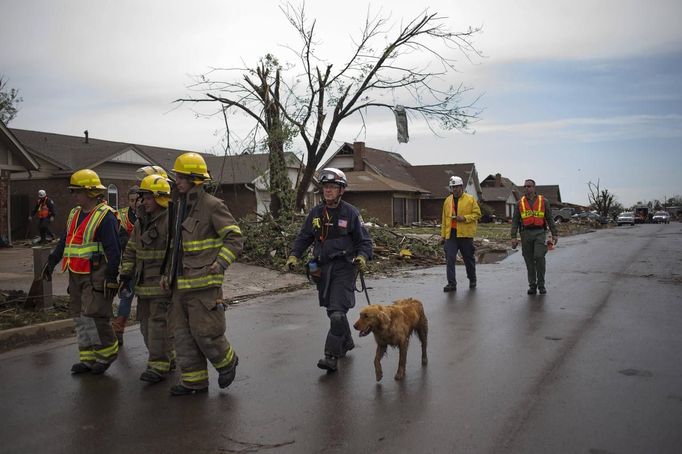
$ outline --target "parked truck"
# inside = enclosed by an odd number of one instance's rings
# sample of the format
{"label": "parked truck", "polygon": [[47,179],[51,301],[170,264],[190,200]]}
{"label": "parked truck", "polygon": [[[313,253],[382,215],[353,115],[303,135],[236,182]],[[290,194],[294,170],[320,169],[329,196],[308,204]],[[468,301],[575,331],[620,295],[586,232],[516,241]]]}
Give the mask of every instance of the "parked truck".
{"label": "parked truck", "polygon": [[634,210],[635,218],[635,223],[644,223],[648,222],[649,210],[648,206],[644,205],[637,205],[639,206],[635,206]]}

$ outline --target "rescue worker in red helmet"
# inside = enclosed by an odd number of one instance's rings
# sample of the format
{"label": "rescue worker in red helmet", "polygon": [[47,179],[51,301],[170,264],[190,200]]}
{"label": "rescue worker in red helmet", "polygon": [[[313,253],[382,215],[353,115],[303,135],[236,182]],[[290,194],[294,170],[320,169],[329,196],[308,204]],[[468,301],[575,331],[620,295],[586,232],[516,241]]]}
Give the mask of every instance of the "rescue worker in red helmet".
{"label": "rescue worker in red helmet", "polygon": [[116,212],[103,199],[106,188],[102,185],[98,174],[89,169],[83,169],[76,172],[71,176],[68,188],[77,204],[69,214],[65,232],[48,258],[48,262],[43,271],[44,277],[49,279],[53,269],[61,259],[63,271],[69,271],[70,311],[75,323],[80,360],[72,366],[71,372],[75,374],[88,373],[103,374],[118,356],[118,342],[111,325],[112,311],[112,301],[118,289],[117,277],[121,253],[118,238],[119,221]]}
{"label": "rescue worker in red helmet", "polygon": [[323,201],[311,210],[303,224],[291,248],[291,253],[284,267],[290,270],[297,266],[309,246],[313,245],[312,259],[307,265],[310,273],[317,284],[319,304],[326,309],[330,324],[324,347],[324,358],[319,360],[317,366],[330,372],[336,371],[338,366],[337,359],[345,356],[346,352],[355,348],[346,314],[355,304],[355,290],[356,266],[366,270],[366,262],[372,258],[372,242],[367,230],[363,227],[361,217],[357,208],[341,199],[347,185],[346,175],[340,170],[335,168],[325,168],[320,172],[319,181],[322,186]]}
{"label": "rescue worker in red helmet", "polygon": [[138,296],[137,317],[140,322],[140,330],[149,353],[147,367],[140,377],[143,382],[158,383],[170,374],[173,355],[168,330],[168,315],[171,293],[169,289],[164,289],[159,286],[162,262],[169,244],[168,207],[171,195],[169,182],[162,175],[149,175],[142,180],[138,189],[144,213],[135,224],[123,255],[120,276],[121,288],[129,288],[132,284],[134,293]]}
{"label": "rescue worker in red helmet", "polygon": [[178,156],[172,169],[176,176],[175,186],[178,193],[177,207],[174,211],[170,255],[164,275],[161,279],[162,288],[172,290],[171,320],[175,330],[175,346],[178,364],[181,370],[181,382],[170,389],[171,395],[178,396],[208,392],[208,382],[207,359],[219,373],[218,382],[221,388],[227,388],[234,380],[239,359],[225,336],[226,324],[222,288],[225,270],[237,259],[243,248],[243,237],[240,229],[223,201],[205,192],[203,185],[211,179],[205,161],[198,153],[186,153]]}

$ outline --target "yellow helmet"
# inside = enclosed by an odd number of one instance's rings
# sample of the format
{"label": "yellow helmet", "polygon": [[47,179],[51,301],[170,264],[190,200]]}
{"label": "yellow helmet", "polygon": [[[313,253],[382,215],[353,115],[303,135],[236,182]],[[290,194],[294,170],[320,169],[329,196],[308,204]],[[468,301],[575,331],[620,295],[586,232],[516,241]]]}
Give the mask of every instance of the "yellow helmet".
{"label": "yellow helmet", "polygon": [[106,189],[102,184],[99,177],[95,171],[88,169],[81,169],[72,174],[68,188],[71,189],[102,190]]}
{"label": "yellow helmet", "polygon": [[167,209],[170,198],[170,193],[171,191],[170,186],[166,178],[161,175],[149,175],[141,180],[139,191],[138,189],[138,194],[151,193],[158,204]]}
{"label": "yellow helmet", "polygon": [[136,176],[138,181],[142,181],[146,176],[153,175],[159,175],[165,178],[168,176],[166,171],[161,166],[153,165],[146,166],[139,168],[136,172]]}
{"label": "yellow helmet", "polygon": [[189,176],[195,184],[199,184],[210,178],[204,158],[200,154],[189,152],[191,153],[184,153],[176,158],[172,171],[178,174]]}

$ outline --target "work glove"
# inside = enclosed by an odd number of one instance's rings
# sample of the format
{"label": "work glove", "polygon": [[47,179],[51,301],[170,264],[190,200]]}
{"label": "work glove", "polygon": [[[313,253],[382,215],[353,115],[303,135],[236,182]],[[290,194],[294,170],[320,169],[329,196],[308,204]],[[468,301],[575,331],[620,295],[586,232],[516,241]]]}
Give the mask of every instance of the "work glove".
{"label": "work glove", "polygon": [[512,249],[516,249],[518,245],[519,241],[517,238],[513,238],[512,240],[511,238],[511,243]]}
{"label": "work glove", "polygon": [[365,272],[367,269],[366,259],[363,255],[359,255],[353,259],[353,263],[362,271]]}
{"label": "work glove", "polygon": [[116,279],[112,280],[109,279],[105,280],[103,292],[104,294],[104,298],[108,300],[112,300],[118,292],[119,285]]}
{"label": "work glove", "polygon": [[298,258],[292,255],[293,256],[289,256],[285,264],[284,269],[286,271],[293,271],[293,269],[297,266],[298,266],[299,262]]}

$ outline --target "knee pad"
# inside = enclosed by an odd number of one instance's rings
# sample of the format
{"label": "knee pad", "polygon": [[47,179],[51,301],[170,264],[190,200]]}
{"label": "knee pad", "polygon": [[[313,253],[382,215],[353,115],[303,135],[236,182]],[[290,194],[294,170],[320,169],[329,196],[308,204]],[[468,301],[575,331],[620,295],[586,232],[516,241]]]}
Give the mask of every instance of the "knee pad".
{"label": "knee pad", "polygon": [[332,335],[339,336],[343,336],[345,332],[345,328],[348,322],[346,316],[343,312],[339,312],[335,311],[329,316],[330,320],[330,331]]}

